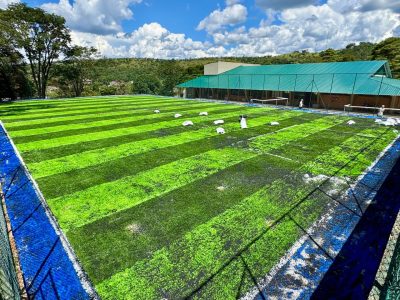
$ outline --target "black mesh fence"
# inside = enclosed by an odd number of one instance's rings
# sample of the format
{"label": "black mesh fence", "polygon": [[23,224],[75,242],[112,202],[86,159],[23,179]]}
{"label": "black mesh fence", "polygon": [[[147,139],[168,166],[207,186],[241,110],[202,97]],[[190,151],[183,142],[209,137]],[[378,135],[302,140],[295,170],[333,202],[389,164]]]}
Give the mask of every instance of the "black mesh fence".
{"label": "black mesh fence", "polygon": [[[0,201],[0,266],[0,299],[20,299],[18,280],[14,263],[13,256],[9,239],[9,234],[7,225],[5,212],[3,208],[3,201]],[[2,199],[3,200],[2,193],[1,195]]]}

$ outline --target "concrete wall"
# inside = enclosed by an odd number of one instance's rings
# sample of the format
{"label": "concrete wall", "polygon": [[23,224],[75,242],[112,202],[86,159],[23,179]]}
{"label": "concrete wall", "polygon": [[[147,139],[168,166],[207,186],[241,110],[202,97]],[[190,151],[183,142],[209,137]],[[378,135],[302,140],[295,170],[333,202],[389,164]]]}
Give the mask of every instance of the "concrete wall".
{"label": "concrete wall", "polygon": [[320,98],[319,102],[321,107],[325,107],[331,109],[339,109],[343,110],[344,106],[351,103],[351,97],[350,95],[340,94],[320,94]]}
{"label": "concrete wall", "polygon": [[224,62],[220,61],[215,63],[208,64],[204,66],[204,75],[217,75],[223,73],[241,66],[257,66],[259,65],[252,64],[236,63],[228,62]]}
{"label": "concrete wall", "polygon": [[389,108],[391,105],[391,98],[393,97],[387,96],[379,96],[359,95],[355,95],[354,98],[353,105],[358,106],[374,106],[372,107],[384,105]]}

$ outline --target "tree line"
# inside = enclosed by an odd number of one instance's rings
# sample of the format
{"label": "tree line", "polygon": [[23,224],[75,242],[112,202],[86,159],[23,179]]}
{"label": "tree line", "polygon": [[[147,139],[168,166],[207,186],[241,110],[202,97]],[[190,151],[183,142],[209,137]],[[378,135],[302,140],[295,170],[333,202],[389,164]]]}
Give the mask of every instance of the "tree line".
{"label": "tree line", "polygon": [[70,32],[66,25],[63,17],[49,13],[39,8],[33,8],[20,3],[9,5],[7,9],[0,11],[0,99],[61,97],[72,97],[137,93],[144,94],[173,95],[177,84],[194,78],[203,74],[203,68],[204,64],[215,62],[219,60],[248,63],[263,64],[282,64],[371,60],[389,60],[394,77],[400,78],[400,38],[396,37],[389,38],[377,44],[366,42],[362,42],[358,44],[350,44],[339,50],[329,49],[319,52],[297,51],[291,53],[274,56],[254,57],[234,57],[173,60],[127,58],[121,59],[113,59],[101,57],[96,49],[71,44]]}
{"label": "tree line", "polygon": [[77,46],[71,43],[70,31],[66,26],[64,17],[46,12],[39,8],[33,8],[21,3],[9,5],[7,9],[0,11],[0,99],[12,99],[33,97],[46,98],[50,79],[58,78],[58,84],[62,86],[68,85],[76,97],[83,93],[83,86],[82,82],[85,78],[88,69],[97,53],[96,49]]}

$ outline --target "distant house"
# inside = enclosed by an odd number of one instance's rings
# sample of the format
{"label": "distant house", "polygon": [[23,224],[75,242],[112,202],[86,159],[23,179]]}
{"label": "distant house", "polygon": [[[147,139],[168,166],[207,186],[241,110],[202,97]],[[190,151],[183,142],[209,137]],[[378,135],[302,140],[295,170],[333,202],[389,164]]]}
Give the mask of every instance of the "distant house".
{"label": "distant house", "polygon": [[281,97],[288,98],[289,104],[297,106],[300,99],[304,99],[304,107],[309,107],[333,109],[343,109],[344,105],[372,106],[377,107],[382,105],[393,108],[400,108],[400,80],[393,79],[388,62],[384,61],[356,61],[352,62],[318,63],[274,65],[250,65],[221,62],[204,66],[205,75],[178,85],[178,88],[182,89],[182,94],[190,98],[208,98],[226,100],[249,101],[253,99],[268,99]]}

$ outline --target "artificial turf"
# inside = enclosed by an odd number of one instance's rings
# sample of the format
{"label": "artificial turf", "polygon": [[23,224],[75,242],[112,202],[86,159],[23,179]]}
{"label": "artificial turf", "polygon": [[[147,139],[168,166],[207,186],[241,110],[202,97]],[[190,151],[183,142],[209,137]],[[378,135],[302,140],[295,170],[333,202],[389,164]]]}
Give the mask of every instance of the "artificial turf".
{"label": "artificial turf", "polygon": [[[356,119],[356,125],[347,125],[349,117],[270,108],[147,96],[130,96],[20,102],[0,106],[0,116],[52,210],[99,293],[105,299],[173,299],[189,297],[205,299],[232,299],[246,294],[254,285],[254,280],[261,280],[304,232],[326,212],[333,197],[339,197],[396,137],[397,133],[368,119]],[[226,134],[218,135],[213,120],[224,119]],[[248,116],[248,129],[240,129],[238,118],[242,113]],[[193,120],[194,127],[182,127],[183,120]],[[320,191],[304,198],[319,185]],[[210,116],[199,116],[200,111],[207,111]],[[175,120],[174,113],[181,113],[183,117]],[[323,182],[332,175],[336,180]],[[276,126],[270,125],[275,121],[280,123]]]}

